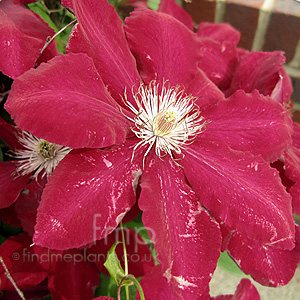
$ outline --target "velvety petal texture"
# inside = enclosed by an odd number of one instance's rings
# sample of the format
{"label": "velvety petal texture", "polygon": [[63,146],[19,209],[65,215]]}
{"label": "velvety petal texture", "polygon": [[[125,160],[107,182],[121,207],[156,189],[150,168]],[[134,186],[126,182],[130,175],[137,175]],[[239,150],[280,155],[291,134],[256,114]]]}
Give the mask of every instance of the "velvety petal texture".
{"label": "velvety petal texture", "polygon": [[74,10],[78,23],[73,30],[68,46],[68,51],[78,53],[86,53],[93,58],[96,68],[100,74],[104,83],[113,97],[120,103],[122,103],[121,95],[122,97],[126,89],[130,91],[134,85],[139,86],[140,81],[140,77],[137,71],[135,61],[129,49],[126,41],[122,22],[115,10],[107,1],[91,0],[63,0],[61,4],[70,7]]}
{"label": "velvety petal texture", "polygon": [[293,130],[292,120],[288,112],[282,106],[271,99],[260,94],[256,91],[250,94],[245,94],[241,89],[225,101],[221,101],[215,106],[203,111],[202,114],[209,123],[205,132],[198,136],[199,140],[210,140],[219,141],[221,140],[234,149],[244,151],[250,151],[256,155],[261,154],[266,160],[273,161],[278,159],[291,143],[291,137]]}
{"label": "velvety petal texture", "polygon": [[229,227],[238,231],[250,238],[259,241],[264,244],[271,244],[277,247],[288,249],[294,249],[294,220],[292,215],[291,198],[287,193],[281,183],[280,178],[276,170],[272,168],[259,156],[253,156],[248,152],[233,151],[222,143],[210,142],[202,140],[201,142],[196,141],[192,144],[184,151],[185,157],[180,161],[189,182],[199,198],[203,206],[208,209],[212,216],[219,218]]}
{"label": "velvety petal texture", "polygon": [[285,285],[291,280],[300,261],[300,234],[299,227],[296,225],[296,239],[295,248],[290,251],[276,248],[269,246],[264,246],[259,243],[249,239],[237,232],[236,231],[231,239],[227,250],[229,254],[236,262],[245,274],[250,274],[253,279],[263,285],[275,287]]}
{"label": "velvety petal texture", "polygon": [[159,12],[162,12],[168,14],[172,16],[181,22],[188,28],[193,31],[194,26],[193,23],[192,17],[179,5],[174,1],[176,0],[161,0],[158,9]]}
{"label": "velvety petal texture", "polygon": [[154,154],[148,161],[141,179],[141,195],[139,201],[139,205],[143,212],[143,222],[145,226],[151,228],[150,235],[155,244],[155,248],[157,253],[157,260],[161,263],[163,272],[171,286],[174,293],[181,299],[209,299],[209,288],[208,283],[215,268],[219,254],[221,242],[221,235],[217,224],[200,205],[195,194],[188,185],[187,185],[181,168],[175,164],[169,157],[165,157],[163,161]]}
{"label": "velvety petal texture", "polygon": [[93,150],[74,150],[62,160],[50,178],[43,193],[41,203],[38,210],[37,223],[35,229],[34,242],[38,245],[42,245],[49,248],[60,249],[76,248],[103,238],[115,229],[125,214],[134,204],[136,200],[133,186],[134,174],[140,170],[136,165],[131,163],[132,149],[127,142],[125,145],[117,146],[110,149],[104,150],[97,149]]}
{"label": "velvety petal texture", "polygon": [[[9,0],[2,0],[0,7],[0,43],[1,47],[0,58],[0,71],[11,78],[15,78],[19,76],[29,69],[34,67],[35,61],[38,58],[40,51],[46,42],[48,36],[53,36],[54,32],[41,18],[23,5],[17,1]],[[53,41],[45,51],[42,61],[44,61],[58,54],[56,47],[56,41]]]}
{"label": "velvety petal texture", "polygon": [[48,63],[26,73],[15,80],[5,107],[17,124],[23,129],[50,142],[73,148],[92,147],[103,147],[124,141],[128,131],[129,126],[114,100],[107,91],[91,59],[86,54],[71,54],[56,57]]}
{"label": "velvety petal texture", "polygon": [[180,22],[174,18],[166,14],[154,12],[150,10],[137,10],[132,13],[130,17],[125,19],[125,30],[129,46],[137,61],[138,69],[144,81],[147,83],[155,79],[161,84],[167,80],[171,86],[181,85],[186,88],[197,72],[197,62],[199,58],[197,48],[199,48],[199,42],[195,34]]}
{"label": "velvety petal texture", "polygon": [[225,23],[215,23],[201,22],[198,27],[197,35],[202,38],[208,38],[221,43],[226,42],[232,42],[236,47],[240,39],[240,32],[234,28],[229,24]]}

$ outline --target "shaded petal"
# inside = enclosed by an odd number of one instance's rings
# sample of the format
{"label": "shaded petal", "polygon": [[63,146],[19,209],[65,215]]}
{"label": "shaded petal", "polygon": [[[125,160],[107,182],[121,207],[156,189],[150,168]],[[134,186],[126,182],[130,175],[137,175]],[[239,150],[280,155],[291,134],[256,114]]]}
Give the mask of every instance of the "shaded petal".
{"label": "shaded petal", "polygon": [[191,95],[195,97],[199,97],[199,99],[197,99],[196,104],[202,109],[204,106],[209,105],[215,104],[220,101],[225,99],[225,97],[221,90],[209,79],[208,78],[202,70],[198,69],[198,71],[193,79],[186,87],[186,93]]}
{"label": "shaded petal", "polygon": [[149,10],[138,9],[133,12],[130,17],[126,18],[125,23],[125,30],[130,48],[136,58],[139,71],[143,79],[147,84],[154,79],[161,83],[168,80],[171,86],[183,85],[184,87],[188,85],[195,75],[197,71],[197,61],[199,57],[198,53],[199,43],[195,34],[180,22],[168,15],[163,13],[159,13]]}
{"label": "shaded petal", "polygon": [[[146,299],[167,300],[180,300],[181,298],[176,296],[173,292],[171,286],[168,282],[167,278],[163,276],[163,270],[161,265],[156,265],[158,266],[153,267],[151,271],[143,277],[140,283],[142,287]],[[141,299],[138,294],[137,299],[137,300]]]}
{"label": "shaded petal", "polygon": [[182,23],[188,28],[192,31],[193,31],[194,27],[192,17],[179,5],[174,1],[176,0],[161,0],[157,11],[168,14],[172,16]]}
{"label": "shaded petal", "polygon": [[200,57],[198,65],[200,69],[202,69],[208,77],[211,80],[223,91],[229,88],[235,69],[237,62],[237,52],[236,48],[232,43],[228,42],[219,43],[219,42],[208,39],[201,39],[201,44],[199,52],[201,57]]}
{"label": "shaded petal", "polygon": [[279,79],[279,72],[282,68],[285,58],[282,52],[276,51],[274,52],[251,52],[241,58],[238,66],[237,67],[231,83],[230,89],[226,92],[227,96],[233,93],[238,89],[242,89],[246,92],[249,93],[256,89],[264,95],[270,95],[274,89]]}
{"label": "shaded petal", "polygon": [[293,213],[298,214],[300,214],[300,149],[297,148],[293,146],[291,146],[284,154],[284,161],[286,169],[285,175],[291,180],[296,183],[288,190],[292,197]]}
{"label": "shaded petal", "polygon": [[281,183],[280,178],[276,170],[272,168],[259,156],[253,156],[248,152],[241,152],[232,150],[222,143],[208,142],[204,140],[200,142],[196,141],[192,144],[184,151],[185,157],[179,162],[183,167],[188,180],[197,194],[203,206],[208,209],[212,216],[219,218],[229,227],[237,230],[246,236],[265,244],[272,244],[277,247],[288,249],[294,248],[294,220],[292,215],[291,198],[287,193]]}
{"label": "shaded petal", "polygon": [[107,87],[111,94],[119,103],[123,103],[120,95],[123,96],[126,88],[129,92],[134,85],[139,86],[140,78],[136,68],[136,63],[128,47],[124,33],[123,24],[115,10],[106,0],[66,0],[61,3],[73,9],[79,23],[73,30],[69,41],[68,48],[69,52],[82,53],[86,53],[93,58],[96,68],[101,75],[104,83]]}
{"label": "shaded petal", "polygon": [[292,129],[292,120],[288,112],[282,106],[271,99],[260,94],[256,91],[250,94],[245,94],[241,89],[225,101],[219,102],[217,106],[214,106],[209,109],[203,111],[202,114],[206,120],[211,121],[207,126],[207,130],[202,134],[198,136],[202,141],[202,139],[226,142],[231,148],[242,151],[249,151],[256,155],[261,154],[266,160],[273,161],[278,159],[291,142]]}
{"label": "shaded petal", "polygon": [[245,278],[243,278],[238,285],[234,295],[222,295],[212,298],[212,300],[260,300],[260,296],[256,288],[249,279]]}
{"label": "shaded petal", "polygon": [[23,228],[28,234],[28,235],[33,236],[34,232],[34,227],[36,223],[37,210],[41,199],[43,189],[47,181],[46,177],[42,178],[44,179],[39,178],[39,182],[32,180],[28,185],[24,186],[24,190],[18,198],[15,207],[18,214],[18,217],[21,221]]}
{"label": "shaded petal", "polygon": [[1,170],[0,177],[0,209],[5,208],[9,206],[16,201],[21,192],[30,178],[30,174],[26,176],[18,176],[15,174],[16,170],[16,165],[12,162],[0,162],[0,166]]}
{"label": "shaded petal", "polygon": [[63,253],[63,260],[56,262],[52,272],[48,275],[48,287],[50,291],[52,299],[55,300],[71,299],[73,300],[92,299],[94,295],[94,290],[99,284],[100,274],[96,266],[85,257],[83,250],[72,249]]}
{"label": "shaded petal", "polygon": [[183,299],[207,299],[209,292],[209,283],[212,274],[215,269],[217,260],[220,254],[221,238],[220,230],[218,225],[199,204],[197,197],[190,187],[186,184],[182,169],[178,166],[167,156],[163,161],[155,155],[147,164],[141,178],[141,195],[139,201],[139,205],[143,212],[143,222],[145,226],[152,229],[149,232],[151,238],[155,244],[155,249],[157,253],[157,260],[161,263],[164,276],[168,279],[175,294],[179,296]]}
{"label": "shaded petal", "polygon": [[18,140],[17,135],[17,131],[14,127],[12,123],[9,123],[4,120],[1,117],[0,120],[0,138],[9,146],[11,150],[19,149],[22,148],[22,147]]}
{"label": "shaded petal", "polygon": [[220,43],[226,42],[230,42],[234,44],[236,47],[239,42],[241,33],[229,24],[225,23],[215,23],[201,22],[198,28],[197,35],[202,38],[207,38],[211,39]]}
{"label": "shaded petal", "polygon": [[102,238],[112,232],[122,219],[125,213],[133,206],[136,201],[133,186],[134,176],[133,174],[139,170],[136,164],[131,164],[132,150],[128,143],[105,150],[93,149],[95,150],[74,150],[63,159],[50,177],[42,196],[42,200],[38,209],[37,224],[35,228],[34,242],[39,245],[43,245],[49,248],[60,249],[77,248],[86,244]]}
{"label": "shaded petal", "polygon": [[[32,255],[39,257],[43,254],[46,253],[46,249],[41,247],[35,246],[29,247],[33,243],[26,233],[23,233],[16,236],[12,236],[3,243],[0,248],[0,255],[3,259],[12,277],[20,289],[34,286],[43,281],[47,277],[47,273]],[[0,270],[1,290],[15,290],[11,283],[6,276],[2,265],[0,265]]]}
{"label": "shaded petal", "polygon": [[0,209],[0,220],[5,223],[12,226],[20,228],[22,228],[22,225],[20,221],[17,217],[17,213],[15,209],[15,203],[10,206],[6,208],[2,209]]}
{"label": "shaded petal", "polygon": [[[128,268],[129,274],[133,274],[135,277],[139,277],[143,276],[149,272],[154,265],[154,260],[151,252],[147,244],[143,240],[137,231],[129,228],[123,227],[123,231],[125,235],[126,245],[127,258],[128,262]],[[106,259],[108,252],[114,244],[118,241],[122,242],[121,228],[117,227],[112,233],[103,239],[97,242],[97,243],[87,250],[89,257],[92,261],[94,260],[96,265],[101,272],[105,274],[109,275],[108,271],[103,265]],[[125,269],[124,262],[124,254],[122,246],[118,245],[115,250],[118,257],[124,270]]]}
{"label": "shaded petal", "polygon": [[293,126],[294,132],[292,137],[293,141],[293,145],[297,148],[300,149],[300,125],[299,123],[293,122]]}
{"label": "shaded petal", "polygon": [[300,234],[299,227],[296,225],[296,239],[295,248],[290,251],[276,248],[269,246],[264,246],[257,242],[249,239],[237,232],[235,232],[229,243],[228,250],[229,255],[233,258],[245,274],[250,274],[253,279],[263,285],[275,287],[285,285],[291,280],[300,261]]}
{"label": "shaded petal", "polygon": [[[7,1],[2,1],[0,9],[0,43],[1,47],[0,58],[0,71],[12,78],[19,76],[29,69],[34,67],[35,61],[38,57],[41,49],[47,41],[47,37],[54,35],[54,31],[37,15],[19,3],[12,0],[5,0]],[[56,47],[56,41],[53,41],[45,51],[43,62],[58,54]]]}
{"label": "shaded petal", "polygon": [[36,136],[55,143],[73,148],[90,147],[103,147],[124,142],[129,126],[125,118],[120,111],[115,101],[111,98],[94,66],[92,60],[84,54],[70,54],[56,57],[47,64],[43,64],[39,68],[27,72],[15,80],[5,107],[22,129],[29,131]]}

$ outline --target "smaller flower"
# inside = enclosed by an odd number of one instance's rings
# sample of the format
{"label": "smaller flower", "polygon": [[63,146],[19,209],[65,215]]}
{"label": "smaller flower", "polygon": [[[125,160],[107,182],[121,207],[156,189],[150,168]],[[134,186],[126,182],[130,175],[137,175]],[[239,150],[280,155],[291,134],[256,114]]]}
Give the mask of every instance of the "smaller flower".
{"label": "smaller flower", "polygon": [[16,172],[23,176],[27,174],[33,173],[31,177],[36,179],[42,171],[42,179],[46,174],[48,178],[52,173],[58,164],[71,150],[71,148],[51,143],[43,139],[40,139],[27,132],[22,132],[22,134],[19,138],[19,142],[25,149],[15,151],[15,158],[20,160],[17,167]]}

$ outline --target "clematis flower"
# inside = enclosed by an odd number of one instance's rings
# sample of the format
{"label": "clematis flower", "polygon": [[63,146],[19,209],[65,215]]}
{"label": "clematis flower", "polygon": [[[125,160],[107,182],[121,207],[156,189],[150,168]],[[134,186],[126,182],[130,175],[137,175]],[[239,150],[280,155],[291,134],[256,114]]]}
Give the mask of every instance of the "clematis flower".
{"label": "clematis flower", "polygon": [[43,178],[45,177],[49,177],[58,164],[70,150],[72,149],[48,142],[43,139],[39,139],[27,132],[23,132],[13,127],[13,125],[5,121],[1,117],[0,122],[0,136],[14,152],[14,160],[4,162],[0,162],[1,169],[0,182],[0,188],[1,192],[0,201],[0,208],[4,208],[9,206],[14,203],[27,183],[29,183],[32,178],[40,182],[40,189],[44,185]]}
{"label": "clematis flower", "polygon": [[[54,36],[54,31],[37,15],[33,12],[25,7],[24,5],[36,1],[6,0],[2,0],[0,3],[0,43],[1,47],[0,60],[0,71],[4,74],[12,78],[15,78],[31,68],[33,68],[36,60],[39,56],[41,50],[46,42],[48,37]],[[38,62],[39,63],[46,61],[58,54],[58,51],[56,47],[56,42],[55,40],[44,52]]]}
{"label": "clematis flower", "polygon": [[198,68],[201,39],[183,24],[167,14],[143,9],[137,10],[126,19],[125,28],[113,8],[106,2],[69,0],[62,3],[74,10],[78,21],[69,42],[67,55],[61,55],[21,76],[14,81],[6,107],[19,127],[37,136],[74,149],[58,165],[45,187],[39,208],[34,238],[36,245],[59,249],[79,247],[106,236],[114,230],[124,215],[136,202],[135,188],[138,182],[142,189],[137,203],[143,212],[143,223],[151,230],[163,276],[168,280],[174,297],[182,299],[209,299],[208,283],[215,268],[221,245],[220,226],[211,216],[255,241],[283,249],[293,249],[295,229],[291,209],[291,199],[282,185],[277,172],[269,166],[269,162],[278,159],[291,142],[292,124],[289,114],[280,104],[257,92],[247,93],[239,90],[226,99],[220,89]]}

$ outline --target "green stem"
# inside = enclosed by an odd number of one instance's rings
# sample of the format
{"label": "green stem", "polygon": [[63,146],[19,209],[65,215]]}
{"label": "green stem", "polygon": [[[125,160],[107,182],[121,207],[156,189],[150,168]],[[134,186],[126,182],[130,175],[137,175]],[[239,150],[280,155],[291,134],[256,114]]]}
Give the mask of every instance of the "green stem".
{"label": "green stem", "polygon": [[[124,256],[125,272],[125,278],[128,274],[128,264],[127,255],[126,244],[124,232],[123,227],[122,220],[120,223],[122,238],[123,250]],[[128,300],[130,299],[129,287],[127,286],[125,286],[126,298]]]}
{"label": "green stem", "polygon": [[[120,299],[120,294],[122,283],[125,280],[129,280],[134,283],[137,288],[140,295],[141,300],[145,300],[145,297],[141,286],[138,281],[133,275],[129,274],[125,276],[124,276],[121,281],[118,289],[118,299]],[[127,287],[129,286],[125,286],[125,288]]]}

